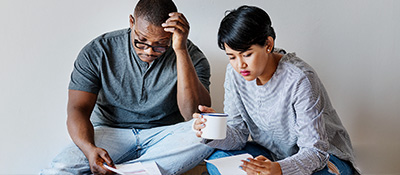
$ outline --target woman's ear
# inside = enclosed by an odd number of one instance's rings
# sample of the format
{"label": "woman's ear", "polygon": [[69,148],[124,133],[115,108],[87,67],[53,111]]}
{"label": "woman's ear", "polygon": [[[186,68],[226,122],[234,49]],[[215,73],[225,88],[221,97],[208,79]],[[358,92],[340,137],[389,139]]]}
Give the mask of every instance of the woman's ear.
{"label": "woman's ear", "polygon": [[271,53],[274,46],[274,39],[270,36],[268,36],[266,45],[266,49],[267,53]]}
{"label": "woman's ear", "polygon": [[132,29],[135,24],[135,19],[131,14],[129,17],[130,25],[130,26]]}

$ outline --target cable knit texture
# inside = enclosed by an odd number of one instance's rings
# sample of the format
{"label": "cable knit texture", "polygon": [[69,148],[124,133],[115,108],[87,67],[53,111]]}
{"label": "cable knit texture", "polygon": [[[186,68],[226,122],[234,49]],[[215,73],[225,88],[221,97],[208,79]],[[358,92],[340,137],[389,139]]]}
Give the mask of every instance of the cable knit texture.
{"label": "cable knit texture", "polygon": [[312,67],[296,56],[296,53],[289,53],[284,55],[280,61],[276,71],[270,80],[265,85],[257,85],[256,80],[251,81],[247,81],[228,64],[227,68],[224,87],[225,91],[224,112],[229,114],[227,137],[223,140],[210,140],[203,142],[213,147],[226,150],[237,150],[242,148],[248,139],[249,134],[254,141],[268,149],[273,153],[274,160],[280,163],[283,174],[310,174],[325,167],[329,158],[329,154],[333,154],[343,160],[348,160],[354,164],[354,159],[353,152],[349,136],[341,122],[329,99],[327,92]]}

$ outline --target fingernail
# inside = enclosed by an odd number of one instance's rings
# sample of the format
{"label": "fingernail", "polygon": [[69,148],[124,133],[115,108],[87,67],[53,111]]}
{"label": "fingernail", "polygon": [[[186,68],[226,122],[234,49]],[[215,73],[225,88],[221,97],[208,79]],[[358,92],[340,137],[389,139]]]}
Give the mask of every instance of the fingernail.
{"label": "fingernail", "polygon": [[173,14],[174,13],[169,13],[169,16],[172,16]]}
{"label": "fingernail", "polygon": [[243,169],[243,167],[241,166],[238,167],[241,169]]}
{"label": "fingernail", "polygon": [[204,118],[201,119],[202,122],[206,122]]}
{"label": "fingernail", "polygon": [[166,23],[162,23],[163,28],[165,25],[166,27]]}
{"label": "fingernail", "polygon": [[206,124],[201,124],[202,127],[206,126],[204,125]]}

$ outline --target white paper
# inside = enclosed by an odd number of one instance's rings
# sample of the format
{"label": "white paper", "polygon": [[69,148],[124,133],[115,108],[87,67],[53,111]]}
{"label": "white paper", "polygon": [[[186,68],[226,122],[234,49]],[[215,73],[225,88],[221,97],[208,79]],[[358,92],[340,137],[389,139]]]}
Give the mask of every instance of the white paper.
{"label": "white paper", "polygon": [[162,175],[156,163],[157,162],[151,161],[149,162],[143,162],[142,164],[147,172],[148,172],[149,175]]}
{"label": "white paper", "polygon": [[105,167],[110,170],[118,174],[125,174],[119,170],[118,170],[115,168],[109,166],[105,164],[104,165]]}
{"label": "white paper", "polygon": [[247,173],[240,168],[238,167],[243,164],[242,163],[241,160],[245,160],[248,158],[253,158],[251,154],[245,153],[246,154],[241,154],[233,156],[210,160],[205,160],[205,161],[214,165],[215,165],[221,174],[222,175],[246,175]]}
{"label": "white paper", "polygon": [[143,163],[139,162],[128,164],[122,164],[116,165],[116,168],[108,167],[110,166],[105,165],[105,167],[114,172],[118,174],[125,175],[161,175],[161,174],[156,163],[153,161],[149,161],[151,162],[145,162]]}

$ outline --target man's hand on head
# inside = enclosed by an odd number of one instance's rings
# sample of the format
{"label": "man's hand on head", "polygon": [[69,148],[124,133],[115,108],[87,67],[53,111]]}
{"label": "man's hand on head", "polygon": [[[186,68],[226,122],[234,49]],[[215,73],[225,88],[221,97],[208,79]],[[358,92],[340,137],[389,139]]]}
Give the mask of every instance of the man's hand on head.
{"label": "man's hand on head", "polygon": [[189,32],[190,28],[190,26],[187,20],[183,14],[178,12],[174,12],[169,14],[170,17],[166,20],[166,22],[162,24],[162,28],[163,26],[165,31],[173,33],[172,38],[172,46],[174,50],[178,50],[187,49],[186,45]]}

